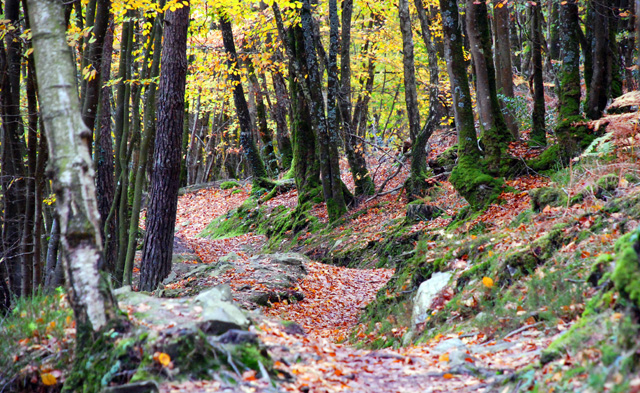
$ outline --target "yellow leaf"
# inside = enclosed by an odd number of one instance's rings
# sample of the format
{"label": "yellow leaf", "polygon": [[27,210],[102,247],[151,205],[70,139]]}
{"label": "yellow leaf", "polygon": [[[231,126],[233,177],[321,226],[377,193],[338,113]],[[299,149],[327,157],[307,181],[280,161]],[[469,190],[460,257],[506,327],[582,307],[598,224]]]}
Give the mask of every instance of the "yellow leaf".
{"label": "yellow leaf", "polygon": [[157,356],[154,356],[156,359],[158,363],[165,367],[169,365],[171,361],[171,359],[169,355],[165,353],[161,352],[163,353],[158,353]]}
{"label": "yellow leaf", "polygon": [[447,362],[451,359],[449,359],[449,355],[448,353],[444,353],[439,356],[439,362]]}
{"label": "yellow leaf", "polygon": [[54,376],[50,373],[42,373],[41,376],[42,381],[45,386],[50,386],[55,385],[57,384],[57,380],[55,376]]}
{"label": "yellow leaf", "polygon": [[492,278],[488,277],[484,277],[482,280],[483,283],[485,287],[490,288],[492,288],[494,284],[494,282]]}

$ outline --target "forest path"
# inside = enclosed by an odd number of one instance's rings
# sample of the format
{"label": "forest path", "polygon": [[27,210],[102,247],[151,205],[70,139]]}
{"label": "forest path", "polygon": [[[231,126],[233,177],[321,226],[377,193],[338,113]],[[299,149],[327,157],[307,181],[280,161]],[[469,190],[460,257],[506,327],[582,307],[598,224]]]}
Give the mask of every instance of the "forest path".
{"label": "forest path", "polygon": [[[334,392],[343,391],[366,392],[483,392],[500,391],[499,383],[516,370],[534,362],[552,339],[536,329],[523,330],[504,340],[489,340],[481,333],[440,335],[429,342],[398,349],[362,350],[350,345],[340,344],[357,324],[361,312],[394,272],[389,269],[352,269],[311,262],[306,267],[310,271],[298,288],[306,295],[304,300],[291,304],[284,302],[262,310],[265,316],[254,330],[268,347],[277,369],[294,378],[278,385],[278,391],[301,392]],[[179,200],[176,234],[198,254],[204,263],[211,263],[230,252],[235,252],[246,260],[264,243],[264,237],[248,235],[218,240],[203,239],[196,236],[214,218],[240,205],[247,197],[246,190],[234,193],[230,190],[210,189],[184,195]],[[267,380],[257,379],[255,374],[245,373],[243,382],[235,388],[226,388],[217,381],[201,381],[163,384],[162,392],[251,391],[274,392]],[[286,327],[279,320],[293,321],[303,328],[304,332]],[[241,276],[229,282],[232,287],[243,285]],[[377,332],[365,332],[373,337]],[[397,331],[400,337],[405,331]],[[564,331],[568,327],[557,327]]]}

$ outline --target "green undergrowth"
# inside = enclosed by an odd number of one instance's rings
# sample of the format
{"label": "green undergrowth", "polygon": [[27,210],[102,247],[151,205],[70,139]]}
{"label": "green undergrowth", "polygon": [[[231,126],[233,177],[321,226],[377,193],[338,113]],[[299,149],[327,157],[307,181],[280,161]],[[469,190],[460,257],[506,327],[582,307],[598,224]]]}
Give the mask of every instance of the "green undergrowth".
{"label": "green undergrowth", "polygon": [[[408,257],[395,263],[396,271],[391,279],[364,311],[359,325],[352,333],[350,341],[358,346],[375,348],[408,344],[398,332],[410,328],[412,302],[419,285],[438,271],[455,271],[448,297],[425,322],[416,327],[412,340],[423,341],[439,333],[451,332],[452,327],[460,331],[480,330],[489,336],[499,337],[527,323],[539,322],[546,326],[555,326],[559,321],[569,322],[582,315],[590,298],[589,281],[593,281],[593,270],[607,270],[600,265],[611,259],[620,246],[613,247],[614,240],[629,230],[640,217],[640,195],[630,195],[604,203],[600,209],[568,218],[548,229],[534,241],[521,243],[507,239],[505,231],[489,232],[481,230],[455,234],[445,230],[421,234],[413,249],[403,254]],[[608,273],[602,271],[599,276],[615,277],[615,271],[620,272],[617,284],[628,291],[630,298],[639,300],[640,270],[637,262],[624,264]],[[517,216],[507,227],[528,232],[528,224],[535,220],[536,212],[529,210]],[[498,248],[507,240],[515,245],[507,252]],[[632,247],[626,247],[626,260],[635,261]],[[485,276],[493,280],[492,289],[482,283]],[[630,233],[621,240],[633,238]]]}
{"label": "green undergrowth", "polygon": [[43,369],[60,370],[68,366],[73,356],[74,341],[69,337],[66,330],[72,326],[73,320],[73,314],[68,306],[63,288],[58,288],[52,293],[45,293],[41,292],[29,298],[23,297],[17,298],[15,306],[9,314],[0,318],[0,385],[11,391],[33,391],[44,388],[38,372],[40,365],[44,365]]}

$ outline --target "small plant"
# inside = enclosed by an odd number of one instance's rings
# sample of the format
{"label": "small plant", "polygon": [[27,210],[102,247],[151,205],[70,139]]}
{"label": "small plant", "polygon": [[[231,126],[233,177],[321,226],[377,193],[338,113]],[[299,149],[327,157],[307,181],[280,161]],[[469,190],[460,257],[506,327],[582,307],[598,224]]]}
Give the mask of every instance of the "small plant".
{"label": "small plant", "polygon": [[14,391],[40,390],[34,386],[48,386],[57,384],[64,368],[71,364],[73,344],[69,340],[73,333],[75,322],[62,288],[58,288],[52,293],[38,293],[31,297],[22,297],[17,299],[14,309],[0,321],[0,380],[0,386],[9,387],[9,391]]}

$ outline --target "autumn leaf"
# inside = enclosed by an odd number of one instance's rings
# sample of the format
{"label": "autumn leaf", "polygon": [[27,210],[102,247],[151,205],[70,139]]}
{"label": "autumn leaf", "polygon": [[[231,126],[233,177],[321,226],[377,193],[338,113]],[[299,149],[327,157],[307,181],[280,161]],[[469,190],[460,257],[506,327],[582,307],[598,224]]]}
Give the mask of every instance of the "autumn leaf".
{"label": "autumn leaf", "polygon": [[42,373],[41,376],[42,383],[46,386],[52,386],[57,384],[57,380],[55,376],[54,376],[50,373]]}
{"label": "autumn leaf", "polygon": [[153,356],[153,360],[160,364],[164,367],[168,367],[171,362],[171,357],[167,354],[163,352],[155,352]]}
{"label": "autumn leaf", "polygon": [[449,362],[450,360],[449,355],[448,353],[444,353],[439,356],[439,362]]}
{"label": "autumn leaf", "polygon": [[488,288],[492,288],[494,284],[494,282],[492,278],[484,276],[482,280],[483,285]]}
{"label": "autumn leaf", "polygon": [[445,373],[443,376],[444,379],[452,379],[453,377],[454,376],[450,373]]}

